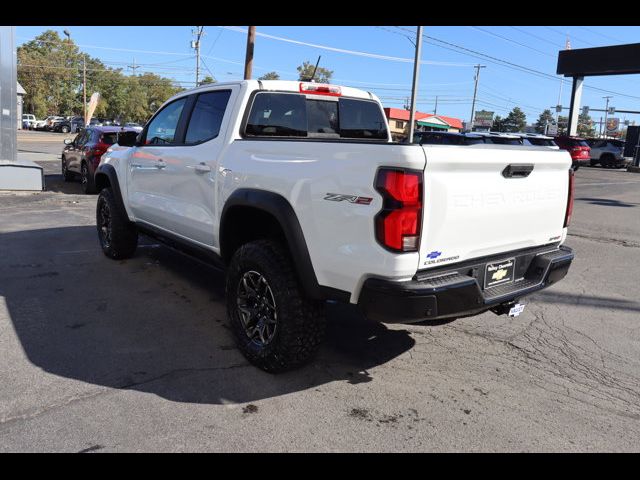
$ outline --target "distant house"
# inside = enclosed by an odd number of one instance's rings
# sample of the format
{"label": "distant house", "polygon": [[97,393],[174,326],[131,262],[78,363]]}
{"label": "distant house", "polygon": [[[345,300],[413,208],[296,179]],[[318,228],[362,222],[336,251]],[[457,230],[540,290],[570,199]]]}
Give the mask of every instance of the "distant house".
{"label": "distant house", "polygon": [[17,82],[17,106],[16,111],[17,123],[18,129],[22,129],[22,125],[23,103],[23,98],[26,92],[20,84],[21,83]]}
{"label": "distant house", "polygon": [[[456,118],[440,115],[430,114],[416,111],[415,116],[416,125],[415,126],[415,131],[438,131],[459,132],[464,128],[461,120]],[[394,108],[384,108],[385,115],[387,118],[392,136],[395,141],[405,137],[410,114],[409,110]]]}

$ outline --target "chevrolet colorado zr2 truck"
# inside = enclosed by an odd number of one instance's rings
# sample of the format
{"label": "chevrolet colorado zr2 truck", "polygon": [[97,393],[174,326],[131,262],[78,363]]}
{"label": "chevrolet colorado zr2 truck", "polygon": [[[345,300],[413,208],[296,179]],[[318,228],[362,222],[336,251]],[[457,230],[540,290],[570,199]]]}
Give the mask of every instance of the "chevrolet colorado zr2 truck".
{"label": "chevrolet colorado zr2 truck", "polygon": [[104,154],[94,177],[97,190],[97,233],[104,253],[115,260],[133,256],[141,232],[186,252],[219,264],[225,268],[228,318],[240,349],[252,364],[272,373],[296,367],[313,357],[325,330],[324,305],[328,300],[355,303],[373,321],[410,323],[477,314],[487,311],[515,315],[523,308],[518,299],[564,278],[573,259],[572,250],[564,245],[573,204],[573,177],[569,152],[533,146],[484,144],[462,145],[393,144],[381,104],[375,95],[359,89],[307,82],[250,80],[202,86],[173,96],[154,115],[135,139],[123,137]]}

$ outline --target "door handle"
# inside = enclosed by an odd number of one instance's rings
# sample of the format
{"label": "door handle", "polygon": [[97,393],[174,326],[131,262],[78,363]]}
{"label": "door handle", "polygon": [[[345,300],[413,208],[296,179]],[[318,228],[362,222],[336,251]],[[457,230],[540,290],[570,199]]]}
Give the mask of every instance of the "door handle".
{"label": "door handle", "polygon": [[532,172],[534,168],[534,164],[508,164],[502,172],[503,177],[508,178],[524,178],[528,176]]}
{"label": "door handle", "polygon": [[203,162],[202,162],[194,166],[196,173],[206,173],[211,171],[211,167],[207,165]]}

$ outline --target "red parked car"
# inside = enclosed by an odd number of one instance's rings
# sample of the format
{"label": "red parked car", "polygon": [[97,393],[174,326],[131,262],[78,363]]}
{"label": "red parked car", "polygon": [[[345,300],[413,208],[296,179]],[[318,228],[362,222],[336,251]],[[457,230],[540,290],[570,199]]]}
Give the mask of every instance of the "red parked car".
{"label": "red parked car", "polygon": [[128,132],[138,133],[134,128],[110,126],[90,126],[80,131],[73,140],[68,139],[64,140],[65,145],[61,157],[61,168],[64,181],[72,181],[76,176],[80,176],[81,183],[83,192],[87,194],[95,193],[94,174],[102,156],[110,146],[117,142],[119,133]]}
{"label": "red parked car", "polygon": [[580,137],[570,136],[562,135],[564,136],[556,136],[554,139],[555,143],[562,149],[569,151],[573,160],[572,167],[575,171],[581,166],[590,164],[590,151],[591,149],[585,139]]}

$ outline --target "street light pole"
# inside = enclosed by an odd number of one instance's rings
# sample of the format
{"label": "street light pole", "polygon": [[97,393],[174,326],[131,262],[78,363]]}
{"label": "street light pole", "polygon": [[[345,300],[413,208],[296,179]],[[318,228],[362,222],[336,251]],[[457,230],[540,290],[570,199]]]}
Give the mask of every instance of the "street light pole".
{"label": "street light pole", "polygon": [[412,89],[411,102],[410,109],[409,128],[407,142],[412,143],[413,141],[414,125],[417,94],[417,87],[419,75],[419,70],[421,54],[422,38],[422,26],[417,26],[417,32],[415,54]]}
{"label": "street light pole", "polygon": [[194,48],[196,52],[196,68],[195,87],[199,86],[200,66],[200,41],[204,30],[204,26],[197,26],[193,33],[196,37],[196,41],[192,41],[192,48]]}

